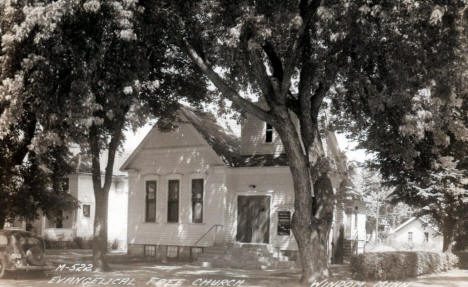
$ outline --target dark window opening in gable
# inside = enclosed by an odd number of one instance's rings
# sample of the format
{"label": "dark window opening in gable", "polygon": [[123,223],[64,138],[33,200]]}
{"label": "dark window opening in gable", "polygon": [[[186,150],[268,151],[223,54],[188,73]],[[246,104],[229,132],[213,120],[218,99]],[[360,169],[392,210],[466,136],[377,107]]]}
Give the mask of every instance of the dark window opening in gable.
{"label": "dark window opening in gable", "polygon": [[156,220],[156,198],[157,186],[156,181],[146,181],[146,202],[145,211],[146,209],[145,220],[147,222],[155,222]]}
{"label": "dark window opening in gable", "polygon": [[168,215],[167,222],[172,223],[178,223],[179,217],[179,180],[169,180],[168,185]]}
{"label": "dark window opening in gable", "polygon": [[272,125],[271,125],[267,123],[266,122],[265,137],[265,142],[267,143],[271,143],[273,140],[273,129]]}
{"label": "dark window opening in gable", "polygon": [[202,179],[193,179],[192,182],[192,222],[195,223],[202,223],[203,221],[203,192],[204,180]]}
{"label": "dark window opening in gable", "polygon": [[86,204],[84,205],[83,206],[83,216],[86,217],[90,217],[90,205]]}

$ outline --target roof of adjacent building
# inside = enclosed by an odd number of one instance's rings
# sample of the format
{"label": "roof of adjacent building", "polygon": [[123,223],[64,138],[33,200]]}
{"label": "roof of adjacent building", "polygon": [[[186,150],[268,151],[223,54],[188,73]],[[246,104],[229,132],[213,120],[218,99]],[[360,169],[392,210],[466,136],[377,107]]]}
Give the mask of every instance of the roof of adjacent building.
{"label": "roof of adjacent building", "polygon": [[[73,155],[74,154],[71,160],[71,164],[73,168],[76,173],[92,173],[92,162],[90,158],[87,154],[76,151],[72,151]],[[114,161],[113,172],[113,177],[126,176],[126,172],[120,171],[120,167],[125,161],[129,154],[124,153],[116,152]],[[101,154],[100,159],[100,163],[101,173],[104,174],[107,163],[108,155],[107,150]]]}
{"label": "roof of adjacent building", "polygon": [[418,217],[411,217],[411,218],[404,222],[400,225],[391,231],[390,230],[390,234],[393,234],[401,230],[405,227],[409,225],[411,223],[418,220],[422,222],[422,224],[426,225],[426,226],[430,227],[437,232],[439,232],[436,228],[427,221],[422,218]]}

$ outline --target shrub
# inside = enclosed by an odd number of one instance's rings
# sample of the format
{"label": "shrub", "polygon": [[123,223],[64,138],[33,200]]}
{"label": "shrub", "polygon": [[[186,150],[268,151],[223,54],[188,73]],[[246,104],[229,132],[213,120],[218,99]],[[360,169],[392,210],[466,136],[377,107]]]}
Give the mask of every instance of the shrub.
{"label": "shrub", "polygon": [[88,239],[80,237],[75,237],[73,240],[73,246],[76,246],[76,248],[81,249],[91,249],[92,247],[92,239]]}
{"label": "shrub", "polygon": [[114,239],[114,240],[111,245],[111,249],[113,250],[117,250],[119,247],[119,243],[117,239]]}
{"label": "shrub", "polygon": [[455,254],[418,251],[405,251],[403,252],[372,252],[358,255],[351,258],[351,267],[353,271],[353,277],[360,280],[396,280],[414,277],[419,275],[449,270],[458,264],[458,258]]}
{"label": "shrub", "polygon": [[83,247],[83,238],[79,237],[74,237],[73,240],[74,244],[76,244],[77,248],[82,249]]}
{"label": "shrub", "polygon": [[459,257],[459,261],[460,261],[459,265],[461,269],[468,269],[468,251],[459,251],[454,253]]}

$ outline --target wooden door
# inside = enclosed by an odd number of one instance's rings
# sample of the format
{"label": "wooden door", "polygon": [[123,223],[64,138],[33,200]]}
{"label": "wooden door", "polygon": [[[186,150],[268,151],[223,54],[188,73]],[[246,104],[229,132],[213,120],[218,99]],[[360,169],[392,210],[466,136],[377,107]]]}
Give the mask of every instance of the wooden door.
{"label": "wooden door", "polygon": [[238,206],[237,229],[237,234],[236,238],[238,242],[249,243],[269,243],[270,208],[270,196],[238,196]]}

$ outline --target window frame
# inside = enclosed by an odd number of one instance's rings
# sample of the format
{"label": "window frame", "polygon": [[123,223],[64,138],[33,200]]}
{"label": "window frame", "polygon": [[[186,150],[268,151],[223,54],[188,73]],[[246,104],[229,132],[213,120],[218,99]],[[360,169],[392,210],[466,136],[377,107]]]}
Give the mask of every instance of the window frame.
{"label": "window frame", "polygon": [[424,242],[429,242],[429,232],[424,232]]}
{"label": "window frame", "polygon": [[[157,197],[158,185],[158,180],[156,179],[151,179],[147,178],[149,179],[145,179],[144,183],[145,189],[145,209],[144,222],[149,223],[154,223],[156,222],[157,214],[157,201],[158,195]],[[151,221],[148,215],[149,210],[148,206],[149,204],[149,200],[154,201],[154,218],[151,218]],[[148,188],[150,183],[154,183],[154,189],[155,187],[154,195],[154,199],[150,199],[148,198],[149,190]]]}
{"label": "window frame", "polygon": [[408,232],[408,242],[411,243],[413,242],[413,232]]}
{"label": "window frame", "polygon": [[[83,216],[87,218],[90,218],[91,216],[91,205],[89,204],[83,204]],[[86,210],[87,208],[87,213],[85,212]]]}
{"label": "window frame", "polygon": [[[264,143],[269,144],[273,143],[274,139],[274,130],[272,125],[266,122],[265,122],[264,139]],[[272,140],[268,141],[269,137],[269,133],[271,133],[270,135],[271,139]]]}
{"label": "window frame", "polygon": [[64,212],[61,208],[58,213],[56,217],[55,218],[55,224],[54,224],[56,229],[63,229],[64,223],[63,225],[64,217]]}
{"label": "window frame", "polygon": [[[277,223],[276,230],[276,235],[279,236],[291,236],[292,232],[291,233],[292,227],[292,211],[288,209],[281,209],[276,211],[277,215],[276,216]],[[280,223],[280,213],[284,213],[282,214],[288,213],[289,219],[288,227],[286,233],[286,230],[280,230],[280,227],[283,225],[281,224]]]}
{"label": "window frame", "polygon": [[[177,259],[179,256],[180,249],[179,246],[175,245],[168,245],[167,248],[166,257],[169,259]],[[174,254],[175,254],[175,256],[171,256]]]}
{"label": "window frame", "polygon": [[[204,205],[205,197],[205,180],[203,177],[199,176],[192,176],[190,179],[190,193],[191,219],[191,223],[198,224],[202,224],[204,223],[205,215],[205,203]],[[201,200],[202,207],[201,216],[201,220],[202,221],[198,222],[194,220],[195,213],[194,215],[194,204],[197,202],[194,202],[194,195],[193,182],[197,180],[201,180],[202,181]]]}
{"label": "window frame", "polygon": [[66,193],[70,193],[70,178],[68,177],[62,177],[64,178],[60,178],[60,184],[63,192]]}
{"label": "window frame", "polygon": [[[167,210],[167,215],[166,222],[172,224],[176,224],[180,222],[180,198],[181,194],[180,190],[181,188],[181,179],[177,177],[169,177],[167,181],[167,200],[166,204]],[[170,210],[170,202],[171,204],[170,195],[170,182],[178,182],[177,207],[177,221],[172,221],[169,220]],[[172,200],[173,203],[176,200]]]}
{"label": "window frame", "polygon": [[155,245],[144,245],[144,249],[143,256],[146,257],[156,257],[157,253],[157,246]]}

